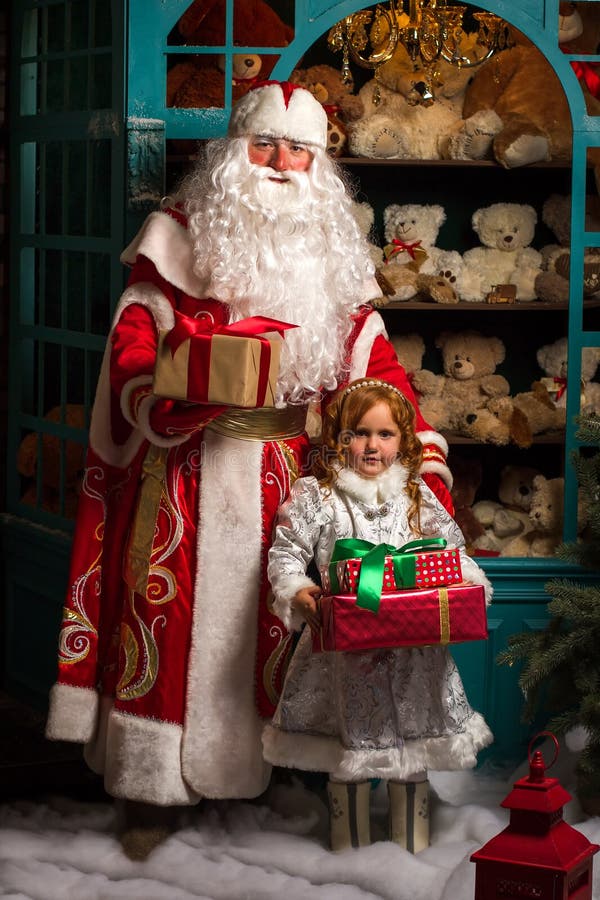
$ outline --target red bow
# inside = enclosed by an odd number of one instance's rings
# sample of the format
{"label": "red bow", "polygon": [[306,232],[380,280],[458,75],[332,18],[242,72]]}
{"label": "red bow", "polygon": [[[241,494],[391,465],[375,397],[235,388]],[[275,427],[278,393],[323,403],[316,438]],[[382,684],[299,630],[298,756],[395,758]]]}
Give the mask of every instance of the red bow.
{"label": "red bow", "polygon": [[411,243],[403,241],[395,237],[392,241],[394,248],[389,255],[388,260],[398,253],[406,251],[413,260],[416,259],[415,248],[420,248],[421,244],[421,240],[416,241]]}
{"label": "red bow", "polygon": [[278,332],[283,338],[285,330],[299,326],[262,316],[257,316],[246,318],[232,324],[214,325],[209,318],[198,319],[186,316],[175,310],[175,327],[169,331],[164,340],[173,355],[181,344],[191,336],[199,333],[224,334],[245,337],[257,337],[268,332]]}
{"label": "red bow", "polygon": [[556,400],[559,400],[566,391],[567,382],[566,378],[555,376],[553,379],[554,383],[560,385],[557,391]]}

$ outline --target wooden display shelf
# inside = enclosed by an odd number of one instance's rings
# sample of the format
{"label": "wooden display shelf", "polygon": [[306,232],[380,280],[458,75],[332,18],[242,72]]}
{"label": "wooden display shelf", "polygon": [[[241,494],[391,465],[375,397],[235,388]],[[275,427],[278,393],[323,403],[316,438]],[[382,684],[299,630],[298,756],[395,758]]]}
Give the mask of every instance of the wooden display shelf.
{"label": "wooden display shelf", "polygon": [[[490,442],[482,442],[461,434],[442,430],[440,433],[445,438],[449,445],[475,445],[483,447],[496,447],[505,445],[497,445]],[[534,436],[532,445],[563,445],[565,440],[565,434],[563,430],[549,432]],[[510,442],[506,446],[516,446]]]}
{"label": "wooden display shelf", "polygon": [[[461,301],[454,303],[437,303],[433,300],[425,301],[410,301],[392,301],[377,308],[381,310],[426,310],[430,311],[439,310],[454,310],[463,312],[467,310],[497,312],[539,311],[566,310],[569,306],[569,302],[560,302],[554,303],[540,300],[524,302],[506,303],[473,302]],[[600,298],[592,298],[584,301],[583,305],[584,309],[596,308],[600,306]]]}

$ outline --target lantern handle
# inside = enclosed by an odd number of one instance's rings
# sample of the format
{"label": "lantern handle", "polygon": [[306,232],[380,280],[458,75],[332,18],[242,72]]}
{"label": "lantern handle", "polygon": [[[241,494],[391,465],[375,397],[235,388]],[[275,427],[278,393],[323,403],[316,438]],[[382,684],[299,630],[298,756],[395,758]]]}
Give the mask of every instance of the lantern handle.
{"label": "lantern handle", "polygon": [[549,731],[540,731],[530,739],[528,750],[528,760],[531,765],[532,761],[532,747],[535,741],[543,737],[549,737],[553,741],[555,750],[554,756],[549,764],[544,766],[546,770],[551,768],[557,760],[559,752],[559,743],[555,735]]}

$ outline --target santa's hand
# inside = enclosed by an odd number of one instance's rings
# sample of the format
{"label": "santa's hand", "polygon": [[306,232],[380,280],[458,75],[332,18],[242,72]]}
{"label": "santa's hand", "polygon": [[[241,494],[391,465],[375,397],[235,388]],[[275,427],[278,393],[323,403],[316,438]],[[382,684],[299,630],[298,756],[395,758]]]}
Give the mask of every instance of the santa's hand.
{"label": "santa's hand", "polygon": [[321,590],[316,584],[299,590],[295,595],[292,602],[293,607],[305,620],[312,630],[317,630],[320,625],[320,614],[317,602],[321,595]]}

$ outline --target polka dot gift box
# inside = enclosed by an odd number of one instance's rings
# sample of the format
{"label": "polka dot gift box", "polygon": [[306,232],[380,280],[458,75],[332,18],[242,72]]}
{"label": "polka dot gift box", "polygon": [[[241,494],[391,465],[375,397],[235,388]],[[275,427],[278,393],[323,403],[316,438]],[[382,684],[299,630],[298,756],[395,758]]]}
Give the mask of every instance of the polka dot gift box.
{"label": "polka dot gift box", "polygon": [[[337,541],[331,561],[328,566],[321,567],[321,577],[324,591],[328,594],[360,594],[361,587],[374,593],[389,593],[409,588],[427,589],[457,585],[463,581],[459,550],[446,548],[446,540],[434,538],[410,542],[399,548],[384,544],[376,545],[356,539],[346,539]],[[437,549],[427,549],[433,545]]]}

